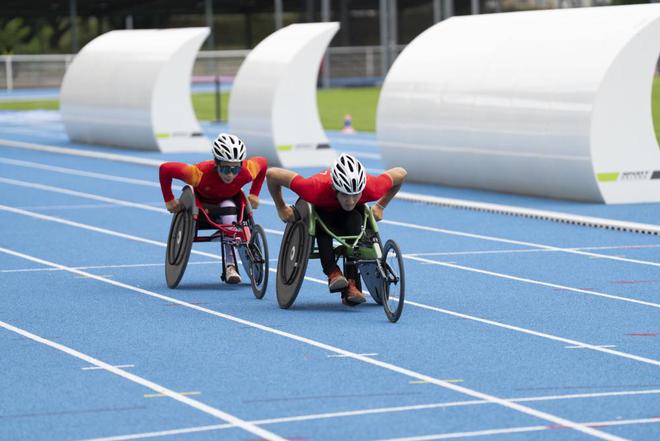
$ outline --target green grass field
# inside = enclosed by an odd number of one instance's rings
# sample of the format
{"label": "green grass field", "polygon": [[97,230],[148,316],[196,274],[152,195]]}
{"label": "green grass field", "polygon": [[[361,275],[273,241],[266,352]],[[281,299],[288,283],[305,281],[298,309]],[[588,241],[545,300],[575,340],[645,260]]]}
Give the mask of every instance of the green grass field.
{"label": "green grass field", "polygon": [[[344,115],[352,114],[354,128],[359,131],[375,131],[375,114],[378,100],[379,88],[348,88],[346,89],[338,89],[320,90],[317,95],[317,101],[323,127],[330,130],[337,130],[343,128]],[[193,104],[197,117],[201,120],[215,120],[215,98],[213,93],[193,94]],[[227,121],[228,94],[223,92],[221,106],[221,117],[222,121]]]}
{"label": "green grass field", "polygon": [[[336,89],[318,90],[317,99],[321,121],[324,128],[330,130],[337,130],[343,128],[344,114],[351,114],[353,119],[353,126],[358,131],[375,132],[375,116],[380,88],[344,88]],[[193,94],[193,104],[197,117],[201,120],[215,120],[215,97],[213,93]],[[58,109],[59,104],[57,100],[41,100],[43,101],[15,102],[0,102],[0,110]],[[652,103],[652,111],[656,136],[660,148],[660,77],[656,77],[653,82]],[[221,97],[221,120],[227,121],[228,93],[223,93]]]}
{"label": "green grass field", "polygon": [[46,110],[55,110],[59,109],[59,100],[39,100],[37,101],[0,101],[0,110],[35,110],[39,109]]}

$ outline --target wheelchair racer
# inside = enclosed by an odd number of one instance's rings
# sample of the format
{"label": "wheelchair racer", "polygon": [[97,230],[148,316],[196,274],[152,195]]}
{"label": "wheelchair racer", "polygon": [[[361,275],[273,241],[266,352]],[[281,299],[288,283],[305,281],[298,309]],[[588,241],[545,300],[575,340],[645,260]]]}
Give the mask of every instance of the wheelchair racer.
{"label": "wheelchair racer", "polygon": [[[266,175],[267,161],[265,157],[253,157],[246,160],[246,147],[242,140],[235,135],[220,133],[213,143],[212,152],[214,159],[191,165],[178,162],[167,162],[160,165],[159,174],[161,188],[167,210],[172,213],[178,212],[182,207],[178,200],[174,197],[171,187],[173,178],[179,179],[192,186],[201,202],[218,206],[224,208],[220,223],[229,224],[237,220],[237,212],[235,198],[246,183],[252,182],[249,194],[247,198],[252,208],[259,208],[259,195]],[[237,284],[241,282],[241,278],[236,268],[235,256],[232,245],[225,245],[225,282],[231,284]]]}
{"label": "wheelchair racer", "polygon": [[[270,168],[267,172],[267,185],[281,219],[287,223],[295,220],[293,208],[285,203],[282,194],[282,186],[289,188],[304,200],[312,204],[322,220],[336,235],[359,235],[363,222],[363,205],[368,202],[377,201],[371,209],[376,221],[382,220],[384,209],[399,190],[407,175],[406,169],[400,167],[392,168],[377,176],[369,175],[359,161],[351,155],[341,153],[330,169],[305,178],[291,171],[279,168]],[[328,277],[328,287],[331,292],[343,290],[342,303],[351,306],[355,306],[365,301],[365,297],[356,285],[358,275],[356,270],[345,276],[336,264],[331,237],[320,226],[315,232],[323,271]]]}

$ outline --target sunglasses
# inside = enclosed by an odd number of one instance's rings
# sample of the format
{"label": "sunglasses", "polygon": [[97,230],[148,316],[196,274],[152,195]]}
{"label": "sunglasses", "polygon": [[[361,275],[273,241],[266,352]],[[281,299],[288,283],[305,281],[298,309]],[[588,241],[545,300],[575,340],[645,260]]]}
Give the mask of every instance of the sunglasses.
{"label": "sunglasses", "polygon": [[217,165],[217,169],[220,173],[225,174],[231,174],[229,173],[236,175],[240,172],[241,168],[241,166],[225,166]]}

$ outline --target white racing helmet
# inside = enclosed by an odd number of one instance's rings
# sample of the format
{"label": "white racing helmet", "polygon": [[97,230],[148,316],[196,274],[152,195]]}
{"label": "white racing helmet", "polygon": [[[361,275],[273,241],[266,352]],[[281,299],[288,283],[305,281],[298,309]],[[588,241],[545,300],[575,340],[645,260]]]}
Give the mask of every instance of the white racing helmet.
{"label": "white racing helmet", "polygon": [[224,133],[220,133],[213,143],[212,152],[216,161],[239,162],[246,159],[246,149],[245,145],[241,139],[234,135]]}
{"label": "white racing helmet", "polygon": [[344,194],[353,195],[361,193],[364,189],[366,185],[366,173],[362,164],[353,156],[343,153],[335,161],[331,169],[331,174],[332,184],[335,190]]}

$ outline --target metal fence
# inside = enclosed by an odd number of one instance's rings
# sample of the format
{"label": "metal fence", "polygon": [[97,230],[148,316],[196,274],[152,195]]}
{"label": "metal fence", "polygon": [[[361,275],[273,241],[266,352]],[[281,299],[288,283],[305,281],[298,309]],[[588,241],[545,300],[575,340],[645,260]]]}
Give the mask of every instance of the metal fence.
{"label": "metal fence", "polygon": [[0,86],[6,90],[37,87],[41,88],[52,87],[59,87],[68,66],[74,58],[74,55],[65,54],[61,55],[12,55],[0,56]]}
{"label": "metal fence", "polygon": [[[361,46],[359,47],[333,47],[329,49],[320,69],[328,69],[327,74],[320,77],[327,80],[327,86],[352,86],[376,84],[382,81],[386,68],[383,63],[383,48],[379,46]],[[56,88],[60,86],[67,68],[76,55],[63,54],[61,55],[10,55],[0,56],[0,88],[8,91],[25,88]],[[235,76],[241,64],[250,50],[229,50],[225,51],[200,51],[193,69],[193,77],[196,82],[213,81],[214,76],[221,76],[225,82]],[[398,46],[393,50],[397,55],[404,46]]]}

